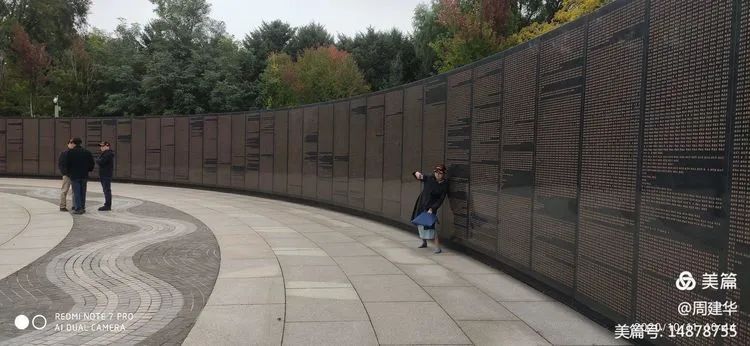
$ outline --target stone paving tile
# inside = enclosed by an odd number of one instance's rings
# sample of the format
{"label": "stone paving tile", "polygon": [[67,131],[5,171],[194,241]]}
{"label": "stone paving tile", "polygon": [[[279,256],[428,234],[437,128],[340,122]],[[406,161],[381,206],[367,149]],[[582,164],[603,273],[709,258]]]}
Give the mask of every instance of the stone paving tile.
{"label": "stone paving tile", "polygon": [[182,345],[245,345],[249,344],[266,345],[277,345],[281,344],[284,325],[284,304],[273,304],[271,305],[244,305],[208,306],[204,308],[200,318],[192,329],[188,337]]}
{"label": "stone paving tile", "polygon": [[46,252],[45,249],[40,249],[37,251],[26,249],[0,249],[0,263],[7,264],[16,264],[25,265],[37,259],[38,257]]}
{"label": "stone paving tile", "polygon": [[406,275],[351,275],[349,278],[360,297],[363,302],[405,302],[432,301],[432,298],[418,285]]}
{"label": "stone paving tile", "polygon": [[369,321],[354,321],[350,322],[287,322],[284,331],[283,345],[372,345],[379,345],[372,326]]}
{"label": "stone paving tile", "polygon": [[241,259],[252,259],[275,258],[275,255],[271,249],[266,245],[229,245],[221,247],[221,255],[222,259],[232,259],[236,260]]}
{"label": "stone paving tile", "polygon": [[400,248],[404,246],[397,242],[378,235],[369,235],[365,236],[356,237],[356,240],[363,244],[363,245],[367,246],[371,248]]}
{"label": "stone paving tile", "polygon": [[368,256],[379,255],[371,249],[357,242],[348,242],[346,243],[321,243],[319,246],[330,256]]}
{"label": "stone paving tile", "polygon": [[375,252],[376,251],[391,262],[395,264],[419,264],[423,265],[436,264],[435,262],[428,258],[419,254],[415,251],[411,249],[403,248],[375,248]]}
{"label": "stone paving tile", "polygon": [[401,274],[401,271],[394,265],[383,257],[377,256],[359,256],[357,257],[335,257],[333,258],[347,275],[365,275],[388,274]]}
{"label": "stone paving tile", "polygon": [[288,322],[311,321],[321,322],[330,321],[367,321],[368,317],[362,304],[353,288],[316,288],[312,289],[287,289],[287,315],[286,319]]}
{"label": "stone paving tile", "polygon": [[614,339],[614,333],[602,327],[561,303],[551,302],[513,302],[503,303],[508,309],[528,324],[542,336],[553,344],[558,345],[627,345],[628,343],[621,339]]}
{"label": "stone paving tile", "polygon": [[461,274],[463,278],[470,282],[496,300],[501,302],[512,301],[549,301],[553,299],[518,280],[506,274]]}
{"label": "stone paving tile", "polygon": [[284,278],[286,288],[344,288],[352,286],[344,272],[337,266],[286,266],[284,269]]}
{"label": "stone paving tile", "polygon": [[294,254],[292,255],[284,254],[289,252],[282,251],[277,252],[278,256],[278,260],[282,267],[297,266],[303,265],[312,266],[316,265],[321,266],[333,266],[337,264],[332,258],[325,255],[320,256],[320,255],[311,256]]}
{"label": "stone paving tile", "polygon": [[216,238],[220,245],[226,244],[227,245],[267,245],[266,241],[260,236],[256,234],[252,234],[244,234],[236,235],[238,234],[228,235],[217,235]]}
{"label": "stone paving tile", "polygon": [[264,277],[270,277],[281,276],[281,269],[276,259],[272,258],[265,259],[226,259],[222,260],[218,278],[241,278]]}
{"label": "stone paving tile", "polygon": [[548,342],[525,323],[521,321],[457,321],[458,324],[475,345],[485,345],[489,346],[502,345],[526,346],[547,345],[551,344]]}
{"label": "stone paving tile", "polygon": [[374,327],[378,340],[382,344],[470,344],[471,342],[456,324],[440,307],[436,302],[402,302],[394,303],[365,303],[366,308]]}
{"label": "stone paving tile", "polygon": [[475,287],[426,287],[425,289],[446,311],[454,320],[471,320],[475,321],[490,320],[518,320],[518,318],[504,307],[485,294]]}
{"label": "stone paving tile", "polygon": [[332,227],[331,229],[335,231],[350,237],[352,238],[366,236],[370,236],[377,235],[370,231],[365,229],[345,227]]}
{"label": "stone paving tile", "polygon": [[281,277],[272,277],[268,278],[219,278],[216,282],[211,296],[208,302],[208,306],[215,305],[243,305],[266,304],[284,303],[285,299],[284,290],[284,284]]}
{"label": "stone paving tile", "polygon": [[500,272],[482,263],[464,256],[433,256],[431,259],[454,272],[464,274],[495,274]]}
{"label": "stone paving tile", "polygon": [[405,273],[422,286],[473,286],[470,283],[451,271],[440,265],[433,264],[431,265],[413,265],[399,264],[398,267]]}
{"label": "stone paving tile", "polygon": [[318,233],[313,233],[307,234],[307,238],[317,243],[344,243],[351,242],[355,241],[355,240],[345,235],[338,232],[320,232]]}
{"label": "stone paving tile", "polygon": [[318,245],[306,238],[299,236],[301,237],[289,238],[279,238],[281,239],[266,238],[269,245],[273,248],[286,248],[290,247],[299,248],[314,248]]}

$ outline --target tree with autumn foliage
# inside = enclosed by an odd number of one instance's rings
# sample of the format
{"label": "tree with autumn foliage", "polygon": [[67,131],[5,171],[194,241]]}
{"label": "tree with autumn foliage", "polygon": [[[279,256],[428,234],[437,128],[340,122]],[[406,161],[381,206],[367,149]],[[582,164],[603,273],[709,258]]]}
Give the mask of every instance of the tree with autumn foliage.
{"label": "tree with autumn foliage", "polygon": [[[502,39],[495,27],[504,27],[507,16],[507,6],[495,6],[485,5],[489,0],[480,1],[474,0],[442,0],[437,15],[437,19],[440,24],[447,28],[448,34],[441,37],[430,45],[441,59],[435,62],[439,72],[444,72],[490,55],[500,50],[502,45]],[[498,0],[494,2],[508,2],[505,0]],[[484,15],[482,9],[489,9]]]}
{"label": "tree with autumn foliage", "polygon": [[46,45],[43,43],[36,43],[32,42],[28,34],[20,25],[15,25],[12,30],[13,34],[11,49],[24,81],[28,86],[28,102],[30,115],[34,117],[34,103],[38,90],[48,81],[48,74],[52,60],[46,50]]}
{"label": "tree with autumn foliage", "polygon": [[261,77],[261,93],[265,108],[274,108],[313,103],[348,97],[364,93],[370,90],[364,79],[363,75],[351,55],[347,52],[338,49],[332,45],[326,47],[308,48],[294,61],[287,53],[274,53],[269,57],[267,66]]}

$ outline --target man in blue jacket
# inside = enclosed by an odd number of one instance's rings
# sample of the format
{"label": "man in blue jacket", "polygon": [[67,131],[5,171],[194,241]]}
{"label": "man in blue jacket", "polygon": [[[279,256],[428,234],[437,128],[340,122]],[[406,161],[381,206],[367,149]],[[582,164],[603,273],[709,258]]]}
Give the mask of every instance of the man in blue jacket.
{"label": "man in blue jacket", "polygon": [[107,211],[111,210],[111,203],[112,199],[111,192],[111,183],[113,174],[114,160],[114,153],[111,149],[110,143],[105,141],[100,143],[100,147],[101,153],[96,162],[99,167],[99,176],[105,198],[105,204],[97,210],[102,211]]}
{"label": "man in blue jacket", "polygon": [[73,189],[74,201],[74,214],[81,214],[85,213],[86,188],[88,177],[88,173],[94,169],[94,161],[92,153],[81,146],[82,140],[77,137],[72,140],[74,147],[67,152],[66,165],[66,170],[71,181],[71,185]]}

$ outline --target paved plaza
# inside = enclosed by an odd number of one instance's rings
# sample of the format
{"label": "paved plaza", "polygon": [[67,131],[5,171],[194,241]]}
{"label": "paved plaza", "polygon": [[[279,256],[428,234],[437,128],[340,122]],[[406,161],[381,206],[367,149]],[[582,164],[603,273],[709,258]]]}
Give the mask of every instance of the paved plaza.
{"label": "paved plaza", "polygon": [[[435,256],[431,248],[419,249],[416,235],[377,222],[321,208],[250,196],[192,189],[113,183],[114,202],[112,213],[95,211],[103,203],[98,182],[90,182],[86,215],[58,212],[59,180],[0,178],[0,300],[0,344],[94,344],[281,345],[473,344],[482,345],[603,345],[624,344],[609,331],[569,308],[504,273],[448,249]],[[47,320],[45,328],[16,328],[17,315],[41,316]],[[40,327],[41,318],[31,321]]]}

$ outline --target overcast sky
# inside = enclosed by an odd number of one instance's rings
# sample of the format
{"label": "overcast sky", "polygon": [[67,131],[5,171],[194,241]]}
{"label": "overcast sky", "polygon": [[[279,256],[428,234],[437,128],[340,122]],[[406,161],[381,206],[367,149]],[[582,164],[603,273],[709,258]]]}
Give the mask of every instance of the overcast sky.
{"label": "overcast sky", "polygon": [[[336,33],[343,33],[350,36],[371,26],[378,30],[389,30],[395,27],[405,32],[411,32],[413,11],[417,4],[425,2],[428,0],[224,0],[207,0],[211,5],[211,17],[225,22],[227,31],[237,39],[241,39],[260,24],[262,20],[269,21],[280,19],[294,26],[299,26],[315,21],[324,25],[335,37]],[[147,0],[93,0],[88,20],[90,25],[110,32],[117,26],[120,16],[130,23],[135,22],[145,25],[153,16],[153,4]]]}

